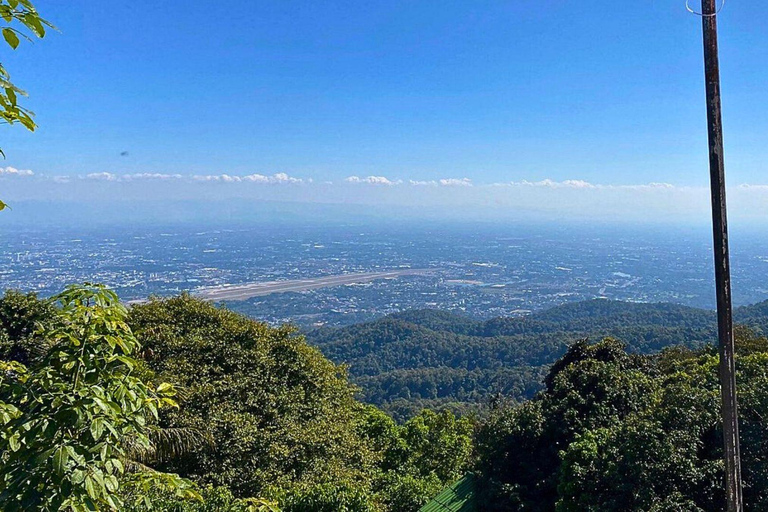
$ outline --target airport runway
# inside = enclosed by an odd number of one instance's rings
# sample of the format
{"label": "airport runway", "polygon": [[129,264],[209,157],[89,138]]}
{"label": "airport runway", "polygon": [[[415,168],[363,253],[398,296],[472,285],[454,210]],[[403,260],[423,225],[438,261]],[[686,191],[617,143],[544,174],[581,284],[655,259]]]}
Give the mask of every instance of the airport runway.
{"label": "airport runway", "polygon": [[192,294],[206,300],[216,301],[229,300],[241,300],[278,293],[291,292],[297,292],[334,286],[365,283],[380,279],[394,278],[407,275],[416,275],[429,273],[431,269],[402,269],[390,271],[344,274],[312,279],[292,280],[251,283],[239,285],[224,285],[199,288]]}

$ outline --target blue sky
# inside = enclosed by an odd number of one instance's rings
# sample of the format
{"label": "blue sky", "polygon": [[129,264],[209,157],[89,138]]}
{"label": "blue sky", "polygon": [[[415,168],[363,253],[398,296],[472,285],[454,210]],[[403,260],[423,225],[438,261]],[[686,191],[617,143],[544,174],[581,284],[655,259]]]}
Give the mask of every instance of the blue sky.
{"label": "blue sky", "polygon": [[[708,184],[700,19],[686,11],[682,0],[649,0],[644,2],[486,1],[204,1],[37,0],[38,9],[62,31],[2,57],[14,80],[29,91],[40,129],[33,134],[6,127],[1,138],[9,167],[33,171],[34,179],[0,172],[3,200],[106,194],[122,196],[125,182],[178,175],[197,184],[164,185],[163,197],[181,190],[180,197],[208,197],[202,182],[220,183],[223,174],[242,184],[305,184],[290,198],[308,201],[325,192],[306,183],[342,182],[349,191],[356,175],[360,182],[351,194],[359,198],[365,185],[379,186],[370,176],[405,186],[413,183],[488,186],[500,183],[541,183],[544,189],[645,186],[654,182],[702,190]],[[768,88],[764,87],[768,72],[767,3],[727,3],[720,17],[727,170],[730,184],[768,184]],[[113,185],[106,189],[84,185],[87,176]],[[81,184],[56,191],[66,179]]]}

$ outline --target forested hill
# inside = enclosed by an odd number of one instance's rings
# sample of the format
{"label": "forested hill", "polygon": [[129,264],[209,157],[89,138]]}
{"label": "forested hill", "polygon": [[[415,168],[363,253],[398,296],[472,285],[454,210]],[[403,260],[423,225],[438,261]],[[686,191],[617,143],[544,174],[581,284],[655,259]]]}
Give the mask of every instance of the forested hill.
{"label": "forested hill", "polygon": [[[608,336],[618,338],[627,344],[630,352],[651,353],[670,345],[698,346],[716,341],[716,317],[713,311],[663,303],[650,304],[597,300],[567,304],[523,317],[498,318],[480,321],[444,311],[416,310],[393,314],[371,322],[340,328],[321,328],[307,333],[308,340],[320,348],[331,360],[348,364],[353,381],[361,387],[364,399],[382,407],[399,418],[407,417],[423,407],[449,406],[457,410],[470,409],[499,394],[519,399],[529,398],[540,389],[540,382],[549,364],[561,356],[573,341],[586,337],[596,339]],[[736,309],[736,321],[768,332],[768,301]]]}

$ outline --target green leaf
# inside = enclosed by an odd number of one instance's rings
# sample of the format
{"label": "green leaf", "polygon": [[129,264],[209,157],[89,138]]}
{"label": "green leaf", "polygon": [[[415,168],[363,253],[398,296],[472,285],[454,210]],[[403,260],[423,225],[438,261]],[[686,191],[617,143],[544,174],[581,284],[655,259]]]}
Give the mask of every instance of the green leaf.
{"label": "green leaf", "polygon": [[15,452],[19,450],[20,449],[20,445],[19,434],[15,432],[8,440],[9,446],[11,450],[11,451]]}
{"label": "green leaf", "polygon": [[32,14],[28,13],[23,16],[21,20],[23,24],[27,26],[36,36],[40,38],[44,37],[45,33],[45,29],[40,19],[36,14]]}
{"label": "green leaf", "polygon": [[118,473],[122,474],[124,471],[124,467],[122,462],[118,459],[112,459],[113,464]]}
{"label": "green leaf", "polygon": [[95,500],[99,498],[94,484],[94,481],[91,476],[87,476],[85,480],[85,489],[89,497]]}
{"label": "green leaf", "polygon": [[13,29],[5,27],[2,31],[3,36],[8,45],[15,49],[18,47],[20,41]]}
{"label": "green leaf", "polygon": [[60,475],[64,473],[67,461],[68,461],[68,454],[67,450],[65,446],[60,446],[56,451],[53,458],[54,468],[55,472]]}
{"label": "green leaf", "polygon": [[94,441],[98,442],[102,435],[104,431],[104,420],[101,418],[97,418],[91,422],[90,431]]}
{"label": "green leaf", "polygon": [[85,478],[85,471],[81,470],[82,469],[78,469],[72,472],[71,480],[72,484],[77,485],[83,482]]}
{"label": "green leaf", "polygon": [[168,391],[172,391],[174,387],[173,386],[172,384],[165,382],[166,383],[161,383],[157,388],[157,393],[164,393]]}
{"label": "green leaf", "polygon": [[118,481],[116,477],[112,475],[107,475],[104,479],[107,490],[111,492],[116,492],[119,486]]}
{"label": "green leaf", "polygon": [[19,120],[23,126],[29,130],[30,131],[35,131],[36,127],[36,125],[32,119],[31,118],[31,117],[24,115],[26,116],[22,116]]}

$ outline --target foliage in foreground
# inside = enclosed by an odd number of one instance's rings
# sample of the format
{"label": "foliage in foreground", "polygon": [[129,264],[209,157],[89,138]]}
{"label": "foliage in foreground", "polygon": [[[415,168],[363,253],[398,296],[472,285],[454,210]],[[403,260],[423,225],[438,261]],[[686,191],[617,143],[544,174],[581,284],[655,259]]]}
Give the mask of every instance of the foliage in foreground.
{"label": "foliage in foreground", "polygon": [[[36,309],[51,312],[50,327],[41,332],[42,341],[32,344],[28,326],[20,325],[36,317],[34,308],[26,315],[6,317],[3,322],[6,338],[10,327],[13,335],[22,335],[22,342],[47,349],[40,361],[29,368],[17,361],[0,361],[0,500],[5,511],[24,510],[76,510],[113,509],[123,506],[119,494],[121,485],[128,476],[126,467],[131,464],[129,446],[148,449],[153,422],[157,420],[160,407],[175,406],[173,386],[167,383],[151,386],[133,373],[138,363],[131,356],[140,348],[126,322],[127,312],[113,293],[101,287],[69,287],[53,300],[57,307]],[[146,470],[129,475],[131,479],[146,486],[161,484],[163,488],[181,498],[197,496],[179,477]],[[18,348],[9,352],[30,360],[29,354]],[[12,306],[4,299],[2,310]],[[12,300],[20,297],[11,295],[5,297]]]}
{"label": "foliage in foreground", "polygon": [[[125,325],[125,311],[110,291],[74,288],[61,296],[58,308],[31,295],[8,292],[0,301],[0,354],[13,379],[3,383],[2,392],[37,381],[21,376],[26,361],[31,375],[46,375],[57,383],[56,391],[64,395],[79,394],[70,407],[84,407],[83,417],[70,432],[57,423],[55,436],[73,436],[37,439],[36,453],[67,444],[92,465],[83,473],[97,480],[73,489],[86,506],[100,498],[108,509],[114,505],[133,511],[149,509],[185,512],[221,510],[306,512],[339,511],[362,512],[415,511],[467,468],[471,456],[473,422],[446,412],[425,411],[402,426],[379,410],[356,401],[344,368],[332,364],[288,327],[274,328],[186,296],[134,306]],[[69,472],[81,469],[81,461],[66,450],[65,477],[60,477],[41,456],[34,459],[42,478],[54,479],[26,492],[42,500],[44,492],[70,493]],[[68,404],[51,398],[43,410],[34,409],[33,422],[46,415],[69,417]],[[12,461],[15,453],[9,444],[2,450],[2,461]],[[16,422],[5,430],[8,440],[23,427]],[[80,355],[87,353],[88,370],[77,371]],[[51,499],[48,511],[65,504]],[[194,491],[177,473],[195,483]],[[132,385],[125,393],[117,386]]]}
{"label": "foliage in foreground", "polygon": [[[0,415],[3,423],[0,456],[4,510],[111,508],[184,512],[230,511],[361,512],[415,511],[472,464],[474,421],[426,410],[400,426],[379,409],[356,402],[344,368],[332,364],[288,327],[276,329],[186,296],[135,306],[128,317],[114,295],[100,288],[71,288],[54,304],[10,291],[0,301]],[[655,356],[630,355],[619,341],[606,339],[598,343],[578,342],[553,364],[543,383],[545,391],[519,407],[498,406],[477,430],[474,448],[482,511],[720,510],[723,499],[717,356],[712,349],[669,348]],[[736,336],[745,496],[750,511],[768,508],[768,340],[741,329]]]}
{"label": "foliage in foreground", "polygon": [[[0,0],[0,30],[7,45],[14,50],[18,48],[22,39],[32,41],[31,37],[42,38],[46,35],[46,28],[53,28],[52,24],[43,18],[29,0]],[[10,76],[4,66],[0,63],[0,117],[5,123],[12,124],[18,122],[32,132],[37,127],[32,119],[33,113],[19,105],[17,101],[18,95],[27,95],[24,91],[20,89],[10,81]]]}
{"label": "foliage in foreground", "polygon": [[[43,38],[46,34],[47,28],[53,28],[53,24],[42,18],[30,0],[0,0],[0,31],[5,42],[11,49],[16,50],[23,39],[32,41],[32,37]],[[12,125],[18,123],[30,131],[35,131],[34,113],[19,104],[18,96],[26,96],[26,92],[21,89],[11,82],[10,75],[4,66],[0,62],[0,122]],[[8,206],[0,199],[0,212]],[[2,149],[0,149],[0,156],[4,156]]]}
{"label": "foliage in foreground", "polygon": [[[600,511],[645,510],[722,511],[724,499],[717,354],[710,348],[695,351],[672,347],[653,357],[628,355],[622,344],[610,338],[592,345],[585,341],[575,344],[552,368],[546,380],[546,389],[539,396],[519,407],[497,409],[479,431],[477,440],[479,481],[485,511]],[[768,382],[768,340],[741,329],[737,339],[743,465],[746,501],[749,510],[768,510]]]}

